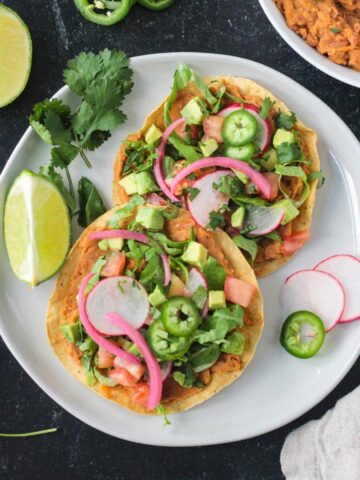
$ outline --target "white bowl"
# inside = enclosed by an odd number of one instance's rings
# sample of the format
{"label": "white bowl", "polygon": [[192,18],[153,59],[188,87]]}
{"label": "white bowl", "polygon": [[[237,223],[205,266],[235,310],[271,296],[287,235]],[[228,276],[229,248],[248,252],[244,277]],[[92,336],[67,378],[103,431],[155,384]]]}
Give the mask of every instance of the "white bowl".
{"label": "white bowl", "polygon": [[304,40],[294,32],[288,26],[282,12],[278,9],[273,0],[259,0],[259,2],[272,25],[286,42],[301,56],[311,64],[325,73],[341,81],[353,86],[360,88],[360,73],[348,67],[342,66],[335,63],[330,60],[324,55],[320,54],[315,48],[307,44],[305,40]]}

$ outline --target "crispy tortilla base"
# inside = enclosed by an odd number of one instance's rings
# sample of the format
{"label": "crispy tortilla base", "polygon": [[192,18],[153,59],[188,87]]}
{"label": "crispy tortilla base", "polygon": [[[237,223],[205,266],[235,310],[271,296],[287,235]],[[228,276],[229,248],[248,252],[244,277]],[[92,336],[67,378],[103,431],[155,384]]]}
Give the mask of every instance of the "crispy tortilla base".
{"label": "crispy tortilla base", "polygon": [[[226,86],[228,91],[259,107],[264,99],[268,96],[274,103],[274,110],[289,114],[290,110],[284,103],[272,95],[268,90],[249,79],[229,76],[217,76],[215,77],[207,77],[202,80],[207,84],[222,84]],[[299,133],[302,147],[305,152],[307,159],[311,161],[309,167],[312,172],[320,171],[320,161],[316,146],[317,138],[317,133],[306,126],[298,119],[294,127]],[[310,230],[311,226],[313,209],[315,204],[317,181],[312,182],[310,196],[300,208],[300,214],[292,222],[293,231]],[[119,184],[124,163],[126,159],[125,148],[124,142],[118,152],[114,166],[113,185],[113,205],[120,205],[129,201],[125,191]],[[164,131],[164,123],[163,116],[165,101],[147,117],[141,130],[129,136],[126,140],[136,140],[143,137],[150,126],[154,124]],[[288,256],[281,256],[275,259],[265,261],[261,263],[256,262],[254,268],[257,276],[265,276],[277,270],[291,259],[295,254]],[[195,85],[190,85],[180,92],[174,105],[173,110],[174,118],[179,118],[182,107],[195,95],[200,95]]]}
{"label": "crispy tortilla base", "polygon": [[[166,406],[167,413],[180,412],[191,408],[209,398],[240,376],[253,357],[263,328],[263,302],[254,273],[238,249],[224,232],[220,231],[210,234],[202,229],[197,229],[196,233],[198,240],[202,240],[209,250],[209,254],[215,256],[228,273],[257,287],[257,291],[250,306],[245,311],[245,325],[240,329],[245,337],[245,348],[242,356],[231,359],[225,370],[223,366],[228,359],[221,357],[210,371],[209,383],[205,387],[186,389],[176,385],[171,394],[164,395],[162,403]],[[89,242],[88,236],[91,231],[106,229],[107,221],[117,208],[106,213],[85,230],[73,247],[66,263],[60,272],[56,286],[48,305],[46,324],[48,339],[56,355],[64,366],[78,381],[87,386],[86,380],[82,367],[80,357],[75,346],[68,342],[60,330],[60,325],[75,322],[78,317],[76,298],[78,291],[79,284],[89,271],[94,261],[101,253],[97,246],[96,242]],[[132,389],[120,386],[112,387],[105,387],[97,383],[89,388],[98,394],[123,406],[135,412],[145,414],[152,414],[156,412],[148,412],[145,407],[132,403]],[[119,228],[125,228],[132,217],[123,221]],[[188,212],[183,211],[184,219],[189,216]],[[169,390],[171,382],[163,390]]]}

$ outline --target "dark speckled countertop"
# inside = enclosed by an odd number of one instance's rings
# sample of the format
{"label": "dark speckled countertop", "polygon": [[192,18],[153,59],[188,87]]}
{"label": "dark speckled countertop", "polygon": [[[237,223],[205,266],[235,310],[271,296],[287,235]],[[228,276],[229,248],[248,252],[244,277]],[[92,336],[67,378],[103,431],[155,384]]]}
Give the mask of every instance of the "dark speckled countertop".
{"label": "dark speckled countertop", "polygon": [[[27,126],[27,118],[34,103],[52,94],[62,86],[62,72],[66,59],[85,49],[122,48],[131,56],[168,51],[199,51],[236,55],[263,63],[291,77],[320,97],[342,118],[359,138],[360,134],[360,90],[346,85],[320,72],[300,58],[279,36],[268,21],[256,0],[176,0],[175,5],[161,14],[155,14],[137,6],[123,23],[108,29],[87,22],[77,13],[72,0],[6,0],[6,4],[14,9],[23,17],[32,34],[34,50],[33,67],[29,83],[25,91],[17,101],[0,111],[0,167],[4,165]],[[282,479],[279,460],[282,445],[288,433],[309,420],[319,418],[340,398],[358,385],[360,370],[359,360],[338,387],[323,401],[309,412],[290,424],[271,433],[249,440],[220,446],[193,448],[161,448],[138,445],[115,439],[89,427],[70,415],[50,399],[26,374],[0,339],[0,431],[27,431],[56,425],[60,430],[53,435],[23,439],[0,439],[0,478],[12,480],[29,479],[64,479],[189,480],[225,479],[230,480],[269,480]]]}

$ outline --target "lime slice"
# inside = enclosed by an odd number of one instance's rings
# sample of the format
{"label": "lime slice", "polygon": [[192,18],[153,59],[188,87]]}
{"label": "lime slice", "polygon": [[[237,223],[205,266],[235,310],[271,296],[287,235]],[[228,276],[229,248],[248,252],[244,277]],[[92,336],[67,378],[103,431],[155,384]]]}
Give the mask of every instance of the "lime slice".
{"label": "lime slice", "polygon": [[6,199],[4,225],[5,240],[11,266],[17,276],[22,280],[34,286],[53,276],[61,267],[66,257],[70,245],[71,227],[68,209],[61,194],[55,186],[45,178],[25,169],[15,180]]}
{"label": "lime slice", "polygon": [[0,108],[10,103],[21,94],[27,83],[30,73],[32,57],[32,44],[29,30],[21,18],[11,9],[0,3]]}

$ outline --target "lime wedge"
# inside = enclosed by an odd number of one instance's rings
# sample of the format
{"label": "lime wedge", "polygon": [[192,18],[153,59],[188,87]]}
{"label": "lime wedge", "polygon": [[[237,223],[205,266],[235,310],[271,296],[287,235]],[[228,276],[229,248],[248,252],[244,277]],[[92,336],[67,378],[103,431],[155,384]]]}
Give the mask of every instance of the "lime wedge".
{"label": "lime wedge", "polygon": [[30,73],[32,57],[32,44],[29,30],[21,18],[11,9],[0,3],[0,108],[10,103],[21,94],[27,83]]}
{"label": "lime wedge", "polygon": [[45,178],[25,169],[15,180],[8,194],[5,205],[4,228],[6,246],[12,268],[17,276],[22,280],[34,286],[53,276],[61,267],[66,257],[70,245],[71,233],[71,227],[68,209],[61,194],[55,186]]}

